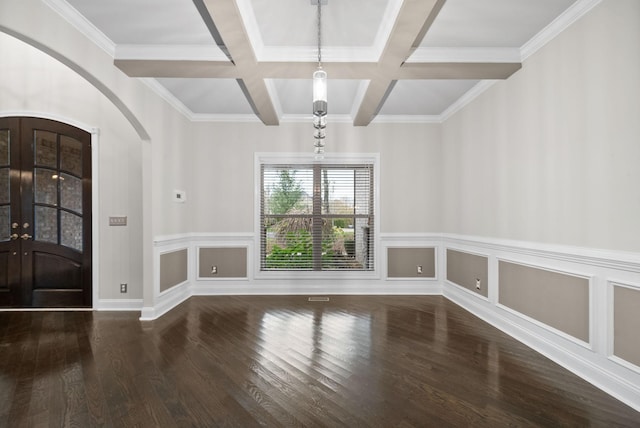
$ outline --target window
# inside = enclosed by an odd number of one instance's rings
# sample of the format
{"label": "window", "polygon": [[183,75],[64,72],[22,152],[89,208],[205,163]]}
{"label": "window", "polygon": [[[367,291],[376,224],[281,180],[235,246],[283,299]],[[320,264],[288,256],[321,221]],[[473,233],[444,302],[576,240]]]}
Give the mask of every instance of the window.
{"label": "window", "polygon": [[374,163],[344,163],[324,162],[292,163],[260,162],[260,271],[327,271],[374,271]]}

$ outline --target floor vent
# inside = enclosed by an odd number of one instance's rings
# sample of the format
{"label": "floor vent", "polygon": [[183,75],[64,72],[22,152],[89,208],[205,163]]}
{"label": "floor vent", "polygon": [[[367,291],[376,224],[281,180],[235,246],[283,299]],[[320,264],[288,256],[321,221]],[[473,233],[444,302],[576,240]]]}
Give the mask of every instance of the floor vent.
{"label": "floor vent", "polygon": [[331,298],[327,297],[309,297],[308,300],[310,302],[329,302]]}

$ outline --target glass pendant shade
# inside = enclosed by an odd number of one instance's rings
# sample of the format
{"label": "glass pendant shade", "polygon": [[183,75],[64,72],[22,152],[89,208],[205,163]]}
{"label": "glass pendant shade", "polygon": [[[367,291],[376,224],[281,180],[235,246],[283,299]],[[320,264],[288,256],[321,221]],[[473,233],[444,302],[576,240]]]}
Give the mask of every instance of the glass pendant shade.
{"label": "glass pendant shade", "polygon": [[313,124],[316,129],[322,129],[326,128],[327,120],[326,121],[326,116],[320,116],[314,115],[313,118]]}
{"label": "glass pendant shade", "polygon": [[313,114],[316,116],[323,116],[327,114],[327,73],[323,70],[318,68],[313,74]]}

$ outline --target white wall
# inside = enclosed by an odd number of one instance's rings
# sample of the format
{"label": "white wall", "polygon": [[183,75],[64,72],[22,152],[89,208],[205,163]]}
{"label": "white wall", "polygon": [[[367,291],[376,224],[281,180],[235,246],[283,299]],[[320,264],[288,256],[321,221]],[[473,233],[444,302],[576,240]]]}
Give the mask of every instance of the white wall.
{"label": "white wall", "polygon": [[442,133],[444,166],[443,209],[443,230],[450,233],[640,252],[640,195],[638,191],[640,148],[640,2],[633,0],[608,0],[601,4],[524,62],[522,69],[506,81],[499,82],[462,110],[444,123]]}
{"label": "white wall", "polygon": [[[213,233],[254,232],[254,152],[280,152],[313,153],[312,125],[308,123],[282,124],[277,127],[266,127],[259,123],[196,123],[191,164],[194,175],[192,192],[186,205],[192,215],[192,231]],[[381,206],[380,231],[384,233],[433,233],[441,230],[440,208],[441,166],[440,126],[427,124],[373,124],[366,127],[356,127],[343,123],[333,123],[329,120],[325,152],[330,153],[380,153]]]}
{"label": "white wall", "polygon": [[[140,80],[128,78],[113,65],[113,57],[91,41],[40,0],[5,0],[0,3],[0,55],[2,62],[0,69],[0,112],[7,114],[36,114],[99,130],[99,153],[100,211],[93,216],[99,223],[99,262],[93,266],[99,269],[99,298],[105,301],[118,300],[136,301],[154,295],[144,290],[151,287],[153,279],[153,236],[188,232],[189,224],[184,208],[171,200],[173,187],[186,188],[191,180],[188,145],[191,139],[191,123],[160,98]],[[128,215],[130,224],[125,228],[107,227],[108,215]],[[129,283],[129,293],[120,295],[118,287],[121,282]]]}

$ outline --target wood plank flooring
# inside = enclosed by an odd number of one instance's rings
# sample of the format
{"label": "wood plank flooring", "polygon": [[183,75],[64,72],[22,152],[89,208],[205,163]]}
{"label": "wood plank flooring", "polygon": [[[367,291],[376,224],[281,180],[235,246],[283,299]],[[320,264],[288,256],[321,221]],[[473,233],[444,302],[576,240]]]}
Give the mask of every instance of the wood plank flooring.
{"label": "wood plank flooring", "polygon": [[255,426],[344,427],[501,427],[505,426],[582,427],[640,427],[640,414],[440,296],[398,297],[331,296],[331,302],[308,302],[306,296],[274,296],[266,297],[193,297],[160,319],[152,322],[138,322],[139,313],[69,312],[0,312],[0,427],[251,427]]}

